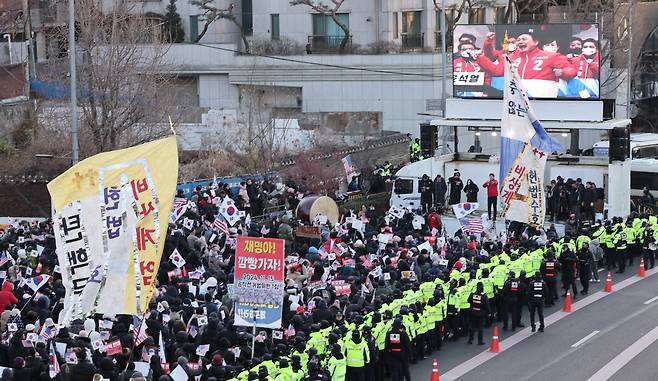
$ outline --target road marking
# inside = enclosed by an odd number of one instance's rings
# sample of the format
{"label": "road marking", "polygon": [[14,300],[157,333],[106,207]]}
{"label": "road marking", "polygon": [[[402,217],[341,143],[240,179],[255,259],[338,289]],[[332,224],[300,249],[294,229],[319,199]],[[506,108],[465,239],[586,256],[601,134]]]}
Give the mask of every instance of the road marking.
{"label": "road marking", "polygon": [[[562,352],[561,354],[537,369],[532,373],[521,379],[518,381],[530,381],[536,379],[536,376],[541,373],[547,369],[552,367],[560,363],[564,359],[572,355],[579,348],[573,348]],[[618,327],[623,326],[629,321],[641,315],[647,311],[656,308],[656,305],[648,305],[631,314],[627,316],[623,319],[601,331],[599,337],[611,332],[615,331]]]}
{"label": "road marking", "polygon": [[658,339],[658,327],[656,327],[643,336],[625,350],[615,357],[602,368],[589,378],[587,381],[604,381],[609,379],[620,370],[634,358]]}
{"label": "road marking", "polygon": [[599,330],[596,330],[594,331],[583,338],[577,342],[570,346],[573,348],[575,348],[579,346],[600,332]]}
{"label": "road marking", "polygon": [[657,300],[658,300],[658,296],[657,296],[655,297],[654,297],[648,300],[643,303],[645,305],[647,305]]}
{"label": "road marking", "polygon": [[[442,375],[446,381],[456,380],[466,374],[508,349],[533,335],[530,328],[526,328],[521,331],[499,342],[500,353],[494,353],[484,351],[458,365]],[[640,281],[658,273],[658,267],[647,271],[645,278],[632,276],[618,283],[613,284],[613,293],[608,293],[603,291],[599,291],[572,304],[572,313],[567,313],[559,310],[546,317],[545,322],[545,327],[549,326],[585,307],[607,296],[619,291]]]}

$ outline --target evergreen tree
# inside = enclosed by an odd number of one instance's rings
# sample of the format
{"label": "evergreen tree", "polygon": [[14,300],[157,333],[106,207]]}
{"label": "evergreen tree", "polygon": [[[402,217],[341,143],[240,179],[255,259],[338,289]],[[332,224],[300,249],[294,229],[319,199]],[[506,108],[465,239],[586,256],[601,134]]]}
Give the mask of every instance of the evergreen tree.
{"label": "evergreen tree", "polygon": [[184,38],[184,31],[182,25],[181,18],[177,11],[176,0],[169,0],[169,4],[167,5],[164,23],[164,37],[166,41],[172,43],[176,43],[183,42]]}

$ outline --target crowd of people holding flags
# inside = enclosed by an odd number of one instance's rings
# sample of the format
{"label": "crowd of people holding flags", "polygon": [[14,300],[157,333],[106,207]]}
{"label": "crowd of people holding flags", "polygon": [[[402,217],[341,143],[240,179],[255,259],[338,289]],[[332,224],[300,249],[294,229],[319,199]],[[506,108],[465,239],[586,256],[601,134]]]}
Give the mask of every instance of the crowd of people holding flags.
{"label": "crowd of people holding flags", "polygon": [[[587,292],[589,280],[600,265],[621,270],[636,257],[643,256],[646,268],[653,267],[658,219],[654,216],[632,216],[626,222],[616,219],[560,238],[552,228],[547,231],[527,227],[507,235],[482,230],[478,233],[459,231],[452,237],[444,233],[439,216],[393,207],[383,215],[368,207],[355,211],[346,211],[339,224],[322,223],[320,239],[296,238],[292,232],[298,221],[288,214],[255,223],[238,210],[231,211],[238,193],[209,198],[210,189],[200,189],[191,200],[176,200],[185,210],[173,210],[155,293],[147,312],[141,316],[119,315],[111,318],[97,315],[64,327],[57,322],[64,292],[54,244],[52,225],[48,222],[38,224],[16,223],[2,236],[0,273],[4,278],[0,299],[0,326],[3,336],[0,352],[1,380],[303,380],[369,380],[391,375],[397,380],[408,373],[408,366],[450,342],[467,337],[470,344],[478,332],[478,344],[483,344],[482,327],[499,320],[509,330],[524,326],[524,310],[534,304],[539,313],[538,330],[544,330],[541,309],[569,290]],[[259,329],[254,333],[250,327],[235,327],[234,303],[235,241],[241,235],[286,239],[285,294],[281,329]],[[537,305],[536,282],[542,283],[541,303]],[[391,339],[403,331],[408,343]],[[458,208],[454,214],[468,213]]]}
{"label": "crowd of people holding flags", "polygon": [[[524,310],[528,308],[532,330],[544,331],[543,307],[552,305],[562,295],[588,294],[590,280],[602,266],[622,272],[640,255],[646,268],[654,267],[658,220],[655,215],[637,215],[589,224],[574,224],[560,237],[553,225],[544,230],[543,175],[546,156],[559,148],[534,117],[520,80],[505,60],[505,93],[501,131],[500,188],[493,173],[482,186],[487,188],[489,221],[495,219],[498,195],[508,224],[504,232],[484,227],[482,217],[472,218],[477,207],[471,204],[477,186],[452,175],[448,200],[462,228],[449,235],[427,196],[421,211],[393,206],[382,212],[372,204],[342,211],[338,219],[320,214],[297,219],[295,209],[305,191],[292,184],[247,180],[237,186],[215,183],[207,188],[199,187],[189,196],[175,192],[177,154],[175,137],[89,157],[49,183],[54,219],[38,223],[15,221],[0,236],[0,380],[117,381],[282,381],[410,379],[409,365],[466,336],[468,344],[484,345],[483,327],[500,320],[504,330],[525,327]],[[264,194],[277,197],[284,210],[254,218],[264,211]],[[436,183],[424,178],[426,195],[436,191]],[[470,186],[466,203],[460,202],[461,191]],[[390,176],[391,163],[385,163],[383,177]],[[352,167],[351,159],[344,162],[346,170]]]}

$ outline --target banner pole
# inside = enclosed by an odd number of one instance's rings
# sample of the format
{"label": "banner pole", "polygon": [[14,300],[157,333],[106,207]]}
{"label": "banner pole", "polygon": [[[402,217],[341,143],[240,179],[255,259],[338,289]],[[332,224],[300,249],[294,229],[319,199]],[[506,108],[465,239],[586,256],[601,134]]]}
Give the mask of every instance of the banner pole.
{"label": "banner pole", "polygon": [[257,308],[253,308],[253,318],[252,337],[252,348],[251,359],[253,360],[255,352],[255,347],[256,329],[256,325],[257,323],[256,318]]}

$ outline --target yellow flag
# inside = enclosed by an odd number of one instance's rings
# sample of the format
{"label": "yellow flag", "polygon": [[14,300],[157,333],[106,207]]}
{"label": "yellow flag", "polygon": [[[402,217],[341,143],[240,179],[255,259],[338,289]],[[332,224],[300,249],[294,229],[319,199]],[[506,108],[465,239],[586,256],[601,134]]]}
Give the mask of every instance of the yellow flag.
{"label": "yellow flag", "polygon": [[96,313],[101,313],[111,316],[118,314],[139,314],[145,311],[154,291],[157,273],[164,246],[178,175],[178,162],[176,138],[172,137],[125,149],[102,153],[84,160],[50,182],[48,187],[52,200],[54,228],[59,263],[66,292],[63,309],[58,322],[66,324],[72,320]]}

